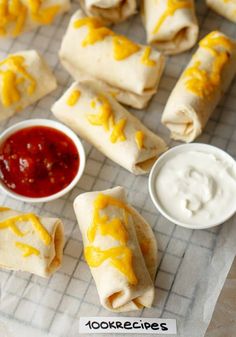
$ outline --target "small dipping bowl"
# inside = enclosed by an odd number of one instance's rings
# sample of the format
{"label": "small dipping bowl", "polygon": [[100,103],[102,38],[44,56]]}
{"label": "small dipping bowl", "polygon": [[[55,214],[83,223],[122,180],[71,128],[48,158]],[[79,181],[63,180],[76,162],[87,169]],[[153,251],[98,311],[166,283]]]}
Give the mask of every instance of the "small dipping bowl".
{"label": "small dipping bowl", "polygon": [[80,179],[84,171],[86,159],[84,148],[81,141],[78,137],[71,129],[64,125],[58,122],[52,120],[44,119],[32,119],[20,122],[10,127],[3,132],[0,136],[0,146],[11,136],[17,132],[21,130],[26,129],[32,127],[46,127],[54,129],[62,133],[70,139],[74,145],[77,150],[79,158],[79,164],[78,169],[76,174],[72,180],[67,186],[55,193],[47,196],[37,197],[33,197],[25,196],[21,194],[15,192],[6,185],[2,179],[0,179],[0,189],[13,198],[24,202],[35,203],[39,203],[51,201],[59,198],[63,196],[69,192],[76,185]]}
{"label": "small dipping bowl", "polygon": [[160,156],[157,160],[153,166],[149,176],[149,193],[152,200],[155,206],[160,213],[167,219],[171,222],[180,226],[193,229],[204,229],[212,227],[219,225],[223,223],[233,216],[236,211],[236,202],[234,209],[229,212],[222,218],[217,221],[213,221],[209,220],[204,221],[198,225],[191,223],[181,221],[170,214],[168,212],[161,203],[159,199],[158,194],[156,190],[156,182],[158,175],[165,164],[176,156],[190,151],[199,151],[205,153],[214,155],[222,159],[234,167],[236,173],[236,162],[229,154],[222,150],[214,146],[206,144],[196,143],[189,144],[185,144],[174,147],[169,150]]}

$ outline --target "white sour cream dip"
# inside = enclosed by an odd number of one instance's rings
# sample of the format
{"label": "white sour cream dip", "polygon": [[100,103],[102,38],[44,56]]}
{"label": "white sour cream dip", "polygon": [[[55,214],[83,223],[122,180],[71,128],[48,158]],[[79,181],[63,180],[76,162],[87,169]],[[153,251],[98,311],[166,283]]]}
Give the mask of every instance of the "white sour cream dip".
{"label": "white sour cream dip", "polygon": [[235,162],[226,156],[218,154],[195,150],[187,150],[184,152],[178,153],[173,156],[163,163],[156,176],[155,185],[155,190],[158,201],[166,213],[179,222],[197,227],[205,227],[222,223],[228,218],[233,215],[236,210],[236,166]]}

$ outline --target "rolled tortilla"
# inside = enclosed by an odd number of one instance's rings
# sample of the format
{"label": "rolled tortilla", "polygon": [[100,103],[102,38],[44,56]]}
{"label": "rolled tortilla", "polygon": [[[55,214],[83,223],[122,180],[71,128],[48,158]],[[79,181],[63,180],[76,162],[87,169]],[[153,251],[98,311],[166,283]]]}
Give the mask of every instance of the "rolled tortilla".
{"label": "rolled tortilla", "polygon": [[83,8],[87,15],[99,17],[104,23],[108,24],[117,23],[125,20],[136,12],[136,0],[79,0],[81,7]]}
{"label": "rolled tortilla", "polygon": [[191,48],[196,43],[198,35],[199,29],[195,13],[194,2],[193,0],[143,0],[143,20],[147,35],[147,42],[155,45],[158,49],[166,54],[178,54]]}
{"label": "rolled tortilla", "polygon": [[150,226],[131,206],[127,204],[123,187],[115,187],[115,188],[100,192],[91,192],[79,195],[74,202],[74,208],[83,239],[85,258],[90,268],[97,287],[98,292],[101,303],[105,308],[112,311],[121,312],[141,309],[143,307],[151,307],[154,296],[154,287],[153,282],[157,266],[157,247],[155,237]]}
{"label": "rolled tortilla", "polygon": [[85,17],[81,11],[77,11],[71,18],[67,31],[63,39],[59,55],[62,63],[76,81],[84,77],[84,73],[88,76],[104,82],[106,86],[111,91],[115,91],[117,100],[127,103],[134,107],[141,108],[146,105],[157,89],[158,84],[164,68],[165,59],[159,52],[153,50],[149,47],[139,45],[127,39],[126,37],[116,34],[108,28],[104,27],[98,18],[90,17]]}
{"label": "rolled tortilla", "polygon": [[38,0],[34,1],[24,0],[16,0],[13,5],[11,0],[2,0],[0,4],[0,11],[1,15],[0,26],[0,38],[10,37],[14,37],[43,25],[51,24],[58,15],[63,13],[69,10],[70,6],[70,0],[43,0],[45,1]]}
{"label": "rolled tortilla", "polygon": [[0,207],[0,267],[17,271],[25,271],[44,277],[48,277],[53,273],[61,266],[64,242],[64,234],[63,225],[60,219],[39,217],[32,213],[21,213],[5,207]]}
{"label": "rolled tortilla", "polygon": [[227,90],[235,75],[236,69],[236,42],[220,32],[214,31],[209,34],[200,41],[198,49],[178,81],[169,98],[163,113],[162,120],[163,124],[170,128],[172,139],[182,140],[186,142],[191,142],[202,133],[202,131],[221,98]]}
{"label": "rolled tortilla", "polygon": [[84,81],[80,82],[75,82],[53,106],[52,111],[58,119],[70,127],[83,138],[94,146],[109,158],[134,174],[144,174],[148,172],[158,156],[167,149],[166,145],[163,140],[149,130],[136,118],[132,115],[123,107],[110,95],[101,91],[99,84],[91,81]]}
{"label": "rolled tortilla", "polygon": [[23,51],[12,54],[0,62],[0,121],[9,117],[33,103],[35,102],[52,91],[57,87],[56,79],[42,57],[34,50]]}
{"label": "rolled tortilla", "polygon": [[236,1],[234,0],[206,0],[208,7],[210,8],[218,14],[221,15],[229,20],[233,22],[236,22]]}

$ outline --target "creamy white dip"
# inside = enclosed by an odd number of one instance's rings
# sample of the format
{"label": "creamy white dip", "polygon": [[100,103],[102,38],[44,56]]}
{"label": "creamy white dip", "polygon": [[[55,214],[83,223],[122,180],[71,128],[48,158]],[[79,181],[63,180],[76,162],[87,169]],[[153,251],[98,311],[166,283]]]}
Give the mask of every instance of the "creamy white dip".
{"label": "creamy white dip", "polygon": [[168,215],[182,223],[201,227],[214,224],[219,224],[236,211],[236,163],[224,156],[212,154],[201,151],[188,150],[175,155],[164,163],[157,174],[155,183],[156,195],[161,206]]}

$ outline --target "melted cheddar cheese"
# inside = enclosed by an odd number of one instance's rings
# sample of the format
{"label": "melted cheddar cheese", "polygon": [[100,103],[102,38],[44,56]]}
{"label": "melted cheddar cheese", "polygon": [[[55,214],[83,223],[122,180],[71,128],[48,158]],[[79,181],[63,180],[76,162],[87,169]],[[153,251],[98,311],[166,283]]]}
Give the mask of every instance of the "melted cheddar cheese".
{"label": "melted cheddar cheese", "polygon": [[0,80],[2,83],[0,91],[0,98],[2,103],[4,107],[8,107],[20,101],[21,97],[21,93],[19,89],[19,86],[26,81],[29,83],[26,89],[28,95],[32,95],[35,91],[36,87],[36,82],[34,78],[27,72],[25,62],[25,57],[18,55],[10,55],[8,58],[0,62]]}
{"label": "melted cheddar cheese", "polygon": [[140,46],[136,44],[124,36],[120,35],[115,35],[112,40],[113,42],[113,53],[115,60],[120,61],[125,59],[136,53],[140,50]]}
{"label": "melted cheddar cheese", "polygon": [[1,222],[0,223],[0,230],[9,229],[17,236],[19,237],[23,237],[25,235],[19,228],[15,223],[16,222],[7,221],[9,220],[5,220]]}
{"label": "melted cheddar cheese", "polygon": [[112,130],[110,136],[110,140],[112,143],[116,143],[118,141],[125,141],[126,137],[124,133],[124,129],[126,125],[126,119],[120,119],[116,124],[115,121],[115,117],[113,111],[113,110],[109,101],[106,97],[105,97],[101,95],[92,100],[90,104],[93,109],[97,108],[98,104],[96,103],[99,103],[98,112],[97,114],[89,114],[87,117],[90,124],[103,127],[105,131],[109,131]]}
{"label": "melted cheddar cheese", "polygon": [[9,211],[10,209],[11,208],[5,207],[0,207],[0,212]]}
{"label": "melted cheddar cheese", "polygon": [[89,45],[93,45],[98,42],[103,40],[107,37],[112,36],[113,54],[115,60],[120,61],[125,59],[132,55],[140,50],[140,46],[136,44],[124,36],[120,35],[117,35],[112,31],[106,27],[104,27],[102,23],[98,18],[92,17],[85,17],[80,19],[76,19],[73,24],[73,27],[76,29],[86,26],[87,28],[87,33],[84,40],[82,42],[82,46],[85,47]]}
{"label": "melted cheddar cheese", "polygon": [[100,209],[104,209],[109,206],[113,206],[127,211],[128,213],[129,211],[129,210],[126,204],[122,201],[118,199],[112,197],[108,195],[100,194],[99,194],[96,199],[95,198],[94,205],[95,207]]}
{"label": "melted cheddar cheese", "polygon": [[[96,268],[103,264],[106,260],[116,269],[127,277],[129,283],[133,285],[137,284],[138,281],[134,273],[132,265],[132,250],[126,245],[129,238],[126,226],[128,221],[129,210],[125,203],[120,200],[104,194],[99,194],[94,201],[94,206],[92,222],[87,232],[87,236],[90,243],[89,245],[85,247],[85,259],[90,267]],[[92,245],[98,233],[103,236],[110,236],[119,243],[119,245],[105,250],[103,250],[99,247]],[[105,212],[107,207],[112,207],[112,206],[121,210],[121,215],[110,219]]]}
{"label": "melted cheddar cheese", "polygon": [[92,99],[90,103],[91,108],[95,109],[97,105],[96,98],[94,99]]}
{"label": "melted cheddar cheese", "polygon": [[138,283],[136,276],[133,271],[132,264],[132,253],[129,248],[125,246],[121,246],[115,247],[105,250],[103,250],[97,247],[91,246],[87,246],[85,249],[85,258],[89,266],[93,268],[99,267],[102,264],[107,260],[109,260],[110,264],[120,271],[120,272],[126,276],[130,284],[135,285]]}
{"label": "melted cheddar cheese", "polygon": [[40,256],[38,255],[40,255],[40,251],[37,249],[27,244],[26,244],[19,242],[15,242],[15,246],[22,251],[23,251],[23,257],[28,257],[32,255]]}
{"label": "melted cheddar cheese", "polygon": [[67,100],[67,105],[72,106],[74,106],[78,101],[80,97],[81,93],[79,90],[73,90],[69,96]]}
{"label": "melted cheddar cheese", "polygon": [[105,39],[105,37],[114,35],[114,33],[109,29],[103,26],[103,25],[100,20],[94,17],[86,17],[81,19],[77,19],[74,23],[74,28],[78,29],[84,26],[86,26],[88,30],[87,34],[85,38],[82,43],[82,46],[92,45],[96,43]]}
{"label": "melted cheddar cheese", "polygon": [[0,36],[2,35],[6,35],[7,33],[8,26],[11,24],[15,24],[12,33],[13,36],[16,36],[20,34],[24,27],[25,22],[27,15],[27,7],[19,0],[11,0],[13,1],[5,0],[1,0],[0,3]]}
{"label": "melted cheddar cheese", "polygon": [[[121,243],[121,244],[125,244],[128,240],[128,236],[125,225],[128,219],[128,214],[127,216],[128,211],[126,205],[121,201],[117,199],[111,197],[107,195],[99,194],[95,200],[94,203],[93,220],[91,225],[88,230],[87,235],[90,242],[93,242],[98,231],[101,235],[106,236],[106,235],[110,236]],[[124,221],[117,217],[112,219],[108,219],[107,215],[101,215],[100,212],[109,206],[114,206],[118,208],[122,209],[125,214]]]}
{"label": "melted cheddar cheese", "polygon": [[195,60],[194,64],[191,67],[187,68],[183,75],[183,78],[186,79],[185,84],[186,88],[193,93],[201,98],[210,97],[215,91],[219,86],[221,82],[221,78],[222,70],[229,60],[232,49],[234,45],[225,35],[221,35],[217,32],[212,32],[205,37],[199,44],[199,46],[207,50],[212,56],[213,60],[211,70],[207,71],[201,68],[201,61]]}
{"label": "melted cheddar cheese", "polygon": [[140,130],[136,132],[135,135],[135,140],[138,147],[140,149],[144,148],[144,140],[145,136],[143,132],[143,131]]}
{"label": "melted cheddar cheese", "polygon": [[100,96],[91,101],[91,107],[93,108],[97,108],[97,103],[101,104],[99,106],[98,113],[96,114],[92,114],[88,115],[88,121],[93,125],[99,126],[103,126],[104,130],[108,131],[114,124],[114,117],[112,108],[107,98],[101,95]]}
{"label": "melted cheddar cheese", "polygon": [[8,32],[10,26],[11,29],[12,23],[14,28],[10,33],[10,35],[16,36],[20,34],[23,30],[25,26],[28,17],[34,21],[43,24],[50,24],[58,13],[61,7],[61,6],[57,5],[41,8],[43,4],[43,0],[30,0],[25,3],[20,0],[0,0],[0,35],[6,35]]}
{"label": "melted cheddar cheese", "polygon": [[88,232],[88,239],[92,242],[94,241],[96,234],[98,230],[100,234],[104,236],[110,236],[121,243],[124,244],[128,241],[128,237],[124,224],[121,219],[117,218],[114,218],[110,220],[109,221],[108,217],[104,216],[103,217],[99,215],[99,211],[98,210],[94,212],[93,221],[93,223]]}
{"label": "melted cheddar cheese", "polygon": [[[221,35],[216,31],[214,31],[210,33],[204,38],[199,42],[199,46],[206,49],[214,56],[218,56],[218,55],[223,47],[224,50],[222,52],[228,51],[226,52],[230,53],[231,52],[234,46],[234,44],[230,39],[223,35]],[[221,49],[218,51],[219,47]]]}
{"label": "melted cheddar cheese", "polygon": [[43,4],[43,0],[28,0],[29,2],[29,9],[33,20],[43,25],[47,25],[53,22],[54,19],[60,10],[61,6],[57,5],[49,6],[50,7],[41,8],[41,7]]}
{"label": "melted cheddar cheese", "polygon": [[37,13],[40,9],[40,5],[41,7],[42,0],[28,0],[29,6],[30,9],[32,13]]}
{"label": "melted cheddar cheese", "polygon": [[46,228],[42,225],[37,216],[32,213],[27,213],[29,214],[22,214],[8,218],[0,222],[0,229],[6,229],[8,228],[13,231],[14,234],[21,237],[25,235],[17,226],[17,223],[22,222],[31,222],[35,230],[38,234],[40,238],[44,243],[45,245],[49,245],[51,242],[51,237]]}
{"label": "melted cheddar cheese", "polygon": [[127,121],[126,119],[120,119],[114,126],[114,127],[110,136],[110,140],[112,143],[116,143],[118,141],[122,141],[122,142],[126,140],[126,137],[124,133],[124,129]]}
{"label": "melted cheddar cheese", "polygon": [[144,50],[143,54],[141,58],[141,63],[145,65],[146,66],[150,67],[154,67],[156,65],[156,61],[151,59],[150,60],[150,56],[152,49],[151,51],[151,47],[146,47]]}
{"label": "melted cheddar cheese", "polygon": [[160,17],[153,31],[153,34],[157,34],[164,22],[169,16],[173,16],[177,10],[187,8],[192,8],[192,1],[190,0],[166,0],[167,4],[166,10],[163,13]]}

